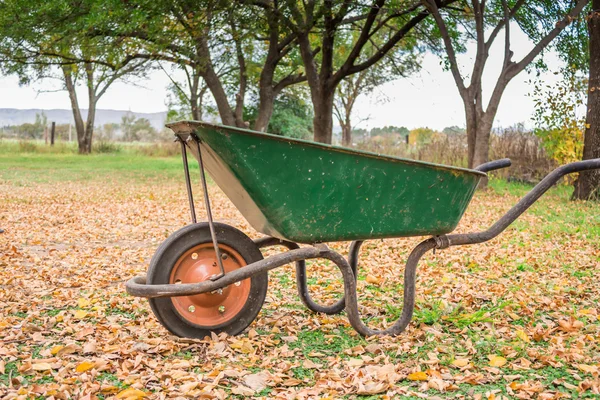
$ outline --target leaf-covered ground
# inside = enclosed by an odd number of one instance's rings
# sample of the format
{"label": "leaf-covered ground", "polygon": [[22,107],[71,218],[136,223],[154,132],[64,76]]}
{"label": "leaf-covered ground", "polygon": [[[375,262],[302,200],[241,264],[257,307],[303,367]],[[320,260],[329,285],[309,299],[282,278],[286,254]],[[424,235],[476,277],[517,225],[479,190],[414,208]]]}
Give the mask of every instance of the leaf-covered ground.
{"label": "leaf-covered ground", "polygon": [[[568,202],[568,189],[556,188],[500,237],[488,243],[467,248],[454,248],[426,255],[418,269],[416,316],[407,331],[398,337],[362,338],[353,331],[344,314],[335,317],[307,312],[296,295],[294,270],[291,265],[270,272],[267,300],[257,320],[239,337],[222,336],[203,341],[173,338],[154,318],[146,300],[126,295],[123,282],[144,271],[155,249],[168,235],[188,223],[189,215],[179,159],[136,159],[131,162],[110,156],[20,156],[0,154],[0,228],[7,230],[0,237],[0,398],[92,399],[181,398],[464,398],[487,399],[514,398],[597,398],[600,394],[600,205]],[[372,327],[384,327],[400,315],[403,263],[420,238],[368,241],[362,250],[358,288],[362,315]],[[528,188],[497,182],[486,192],[477,194],[458,230],[463,232],[485,228],[503,214]],[[340,274],[328,262],[316,261],[309,265],[309,282],[312,296],[325,304],[340,296]],[[239,228],[252,237],[259,237],[217,188],[211,187],[215,218]],[[331,246],[346,255],[347,242]],[[198,203],[199,216],[205,212]]]}

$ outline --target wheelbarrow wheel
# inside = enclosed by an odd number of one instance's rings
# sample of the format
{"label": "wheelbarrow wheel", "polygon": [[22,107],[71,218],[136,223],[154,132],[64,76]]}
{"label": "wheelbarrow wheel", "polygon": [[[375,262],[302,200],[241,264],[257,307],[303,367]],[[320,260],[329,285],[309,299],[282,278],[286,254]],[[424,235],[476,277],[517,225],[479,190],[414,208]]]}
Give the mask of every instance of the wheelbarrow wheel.
{"label": "wheelbarrow wheel", "polygon": [[[150,304],[153,312],[161,324],[172,333],[180,337],[201,338],[223,332],[233,335],[241,333],[257,316],[264,302],[268,285],[268,273],[262,273],[214,292],[188,296],[150,299]],[[167,284],[194,283],[209,279],[220,272],[207,222],[185,226],[166,239],[157,250],[151,261],[147,274],[147,284]],[[226,224],[216,223],[214,225],[225,273],[235,270],[262,259],[261,252],[251,239],[240,231]]]}

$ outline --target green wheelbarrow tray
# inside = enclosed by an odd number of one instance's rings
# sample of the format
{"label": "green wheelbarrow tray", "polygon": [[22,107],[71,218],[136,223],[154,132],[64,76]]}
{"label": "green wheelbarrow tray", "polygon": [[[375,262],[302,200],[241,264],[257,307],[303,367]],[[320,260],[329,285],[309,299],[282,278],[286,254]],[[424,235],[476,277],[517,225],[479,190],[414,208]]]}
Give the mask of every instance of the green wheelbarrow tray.
{"label": "green wheelbarrow tray", "polygon": [[[466,209],[481,178],[487,175],[482,172],[392,157],[237,128],[193,121],[185,121],[168,125],[181,139],[194,134],[200,141],[205,169],[255,230],[273,237],[299,243],[311,243],[444,234],[454,230]],[[192,145],[188,149],[198,158],[197,147]]]}

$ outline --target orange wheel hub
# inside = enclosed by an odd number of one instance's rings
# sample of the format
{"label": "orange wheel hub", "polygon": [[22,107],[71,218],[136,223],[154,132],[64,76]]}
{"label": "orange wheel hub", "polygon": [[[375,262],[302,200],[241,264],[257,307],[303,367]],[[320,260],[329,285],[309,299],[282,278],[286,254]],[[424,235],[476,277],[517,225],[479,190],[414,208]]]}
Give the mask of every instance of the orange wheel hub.
{"label": "orange wheel hub", "polygon": [[[249,296],[251,284],[251,280],[247,279],[212,292],[189,296],[172,297],[171,299],[176,309],[180,315],[191,323],[205,327],[215,327],[230,321],[241,311]],[[183,254],[177,261],[171,273],[169,283],[173,284],[184,283],[195,283],[205,281],[220,273],[215,252],[212,243],[203,243],[192,248]],[[224,269],[226,273],[233,271],[247,264],[237,251],[226,245],[219,244]]]}

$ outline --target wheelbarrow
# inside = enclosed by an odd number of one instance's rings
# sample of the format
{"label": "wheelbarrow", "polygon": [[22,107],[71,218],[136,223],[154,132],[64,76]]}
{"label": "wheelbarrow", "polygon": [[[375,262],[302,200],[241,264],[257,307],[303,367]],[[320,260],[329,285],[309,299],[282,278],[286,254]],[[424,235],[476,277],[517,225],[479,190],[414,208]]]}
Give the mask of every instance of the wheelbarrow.
{"label": "wheelbarrow", "polygon": [[[169,124],[180,144],[192,223],[172,234],[161,244],[152,258],[146,275],[132,278],[125,284],[128,294],[148,298],[153,312],[160,323],[173,334],[184,337],[201,338],[217,333],[239,334],[256,318],[264,302],[268,284],[268,271],[295,262],[298,293],[303,303],[314,312],[336,314],[345,310],[351,325],[360,335],[396,335],[404,331],[412,318],[415,302],[415,283],[417,263],[430,250],[486,242],[500,234],[564,175],[600,168],[600,158],[560,166],[548,175],[490,228],[479,233],[452,234],[468,205],[480,180],[486,177],[486,172],[510,166],[509,159],[493,161],[469,170],[386,156],[230,127],[193,121]],[[365,240],[430,235],[409,254],[404,273],[403,314],[386,330],[372,330],[362,322],[358,309],[356,280],[360,247]],[[305,260],[328,259],[342,272],[344,296],[333,305],[322,305],[315,302],[308,294]],[[253,228],[267,236],[253,240],[234,227],[213,221],[206,181],[205,169]],[[197,223],[187,156],[189,150],[198,161],[208,222]],[[352,241],[347,259],[324,243],[336,241]],[[261,249],[273,246],[285,246],[287,251],[264,258]]]}

